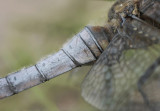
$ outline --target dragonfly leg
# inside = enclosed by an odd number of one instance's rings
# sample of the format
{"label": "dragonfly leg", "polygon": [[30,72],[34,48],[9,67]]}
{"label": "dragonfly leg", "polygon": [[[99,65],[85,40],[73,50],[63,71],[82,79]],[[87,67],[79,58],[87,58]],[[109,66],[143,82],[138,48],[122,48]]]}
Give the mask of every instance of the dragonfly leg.
{"label": "dragonfly leg", "polygon": [[149,76],[150,78],[156,69],[160,64],[160,58],[159,56],[156,60],[155,62],[154,60],[154,63],[148,67],[148,68],[145,72],[140,78],[138,82],[138,89],[142,96],[146,105],[150,108],[151,111],[155,111],[155,110],[151,105],[148,98],[147,99],[147,94],[144,92],[142,87],[149,78]]}

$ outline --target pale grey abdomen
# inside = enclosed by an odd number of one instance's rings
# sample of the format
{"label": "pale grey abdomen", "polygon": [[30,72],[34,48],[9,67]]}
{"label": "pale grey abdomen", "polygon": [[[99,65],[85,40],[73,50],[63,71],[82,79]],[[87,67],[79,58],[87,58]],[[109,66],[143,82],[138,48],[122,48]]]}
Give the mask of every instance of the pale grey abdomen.
{"label": "pale grey abdomen", "polygon": [[3,98],[16,94],[24,90],[32,87],[42,83],[55,77],[61,74],[79,66],[95,61],[100,55],[107,46],[111,36],[106,34],[110,34],[110,33],[106,28],[102,27],[85,27],[81,32],[76,35],[67,43],[64,46],[60,51],[43,59],[33,66],[25,68],[17,72],[12,73],[5,77],[0,79],[0,99]]}

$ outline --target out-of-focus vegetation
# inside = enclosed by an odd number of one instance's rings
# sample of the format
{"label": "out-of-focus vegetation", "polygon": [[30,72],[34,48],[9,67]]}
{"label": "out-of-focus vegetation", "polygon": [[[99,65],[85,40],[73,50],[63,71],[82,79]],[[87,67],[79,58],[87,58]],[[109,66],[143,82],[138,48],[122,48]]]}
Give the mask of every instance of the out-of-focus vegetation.
{"label": "out-of-focus vegetation", "polygon": [[[4,77],[9,73],[29,65],[34,64],[43,57],[49,54],[54,53],[59,50],[65,41],[81,30],[86,24],[95,25],[104,25],[107,18],[107,13],[113,2],[109,1],[83,0],[13,0],[15,1],[7,0],[0,0],[0,72],[0,77]],[[70,73],[63,75],[53,79],[48,82],[25,91],[17,95],[1,100],[0,101],[0,111],[97,111],[97,110],[84,101],[80,94],[80,84],[88,70],[88,68],[84,66],[84,70],[74,73],[77,75],[76,78],[69,78]],[[76,79],[77,82],[73,81]]]}

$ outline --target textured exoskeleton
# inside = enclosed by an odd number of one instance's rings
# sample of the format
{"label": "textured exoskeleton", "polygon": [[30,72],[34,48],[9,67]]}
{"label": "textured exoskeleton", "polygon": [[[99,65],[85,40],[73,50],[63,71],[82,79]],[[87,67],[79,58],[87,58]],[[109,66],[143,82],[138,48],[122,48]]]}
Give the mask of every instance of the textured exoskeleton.
{"label": "textured exoskeleton", "polygon": [[84,99],[97,108],[103,111],[158,111],[160,107],[160,95],[155,93],[160,92],[159,85],[160,78],[159,80],[160,75],[156,72],[160,72],[157,68],[160,63],[160,0],[117,0],[110,10],[108,17],[108,21],[103,27],[95,26],[89,26],[84,28],[81,32],[76,35],[67,43],[63,47],[60,51],[55,54],[51,55],[37,63],[36,65],[26,68],[14,73],[9,74],[8,76],[0,79],[0,98],[4,98],[20,92],[24,90],[37,85],[60,75],[65,72],[77,67],[93,62],[95,62],[95,64],[87,75],[82,84],[82,95]]}

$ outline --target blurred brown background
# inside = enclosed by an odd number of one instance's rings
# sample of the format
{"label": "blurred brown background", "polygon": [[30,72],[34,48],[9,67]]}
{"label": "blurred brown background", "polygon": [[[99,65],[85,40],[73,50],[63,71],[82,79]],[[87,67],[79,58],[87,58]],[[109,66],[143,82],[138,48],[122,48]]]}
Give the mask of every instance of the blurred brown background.
{"label": "blurred brown background", "polygon": [[[84,26],[88,24],[93,25],[104,25],[107,18],[107,13],[113,2],[109,1],[83,0],[0,0],[0,77],[3,77],[9,73],[29,65],[34,64],[43,57],[49,54],[54,53],[59,50],[66,40],[70,38],[75,34],[81,30]],[[48,82],[25,91],[17,95],[1,100],[0,101],[0,111],[97,111],[97,110],[84,101],[80,93],[81,92],[80,85],[89,68],[85,67],[78,72],[70,72],[68,73],[53,79]],[[70,77],[71,73],[74,75]]]}

